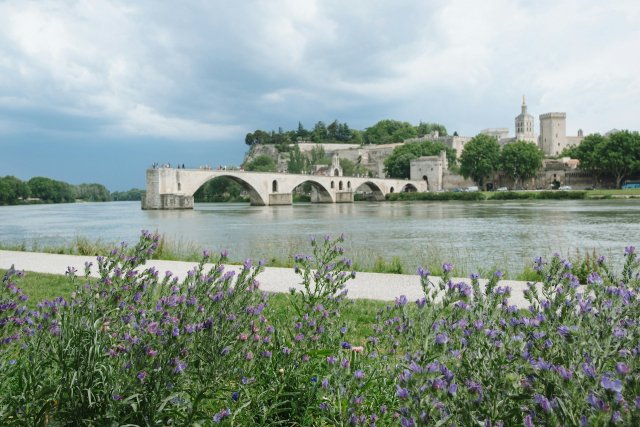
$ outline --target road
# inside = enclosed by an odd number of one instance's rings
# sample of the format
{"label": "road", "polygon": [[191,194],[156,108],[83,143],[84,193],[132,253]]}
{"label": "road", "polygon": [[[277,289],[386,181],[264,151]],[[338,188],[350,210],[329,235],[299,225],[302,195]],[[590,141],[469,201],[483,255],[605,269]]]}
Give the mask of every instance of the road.
{"label": "road", "polygon": [[[410,275],[358,272],[355,278],[347,282],[348,296],[353,299],[362,299],[392,301],[400,295],[404,295],[411,301],[421,298],[422,294],[419,277],[415,275]],[[92,262],[95,266],[95,257],[0,250],[0,270],[5,270],[14,264],[16,269],[21,270],[41,273],[64,274],[68,267],[74,267],[80,272],[84,271],[85,262]],[[301,288],[300,277],[290,268],[267,267],[257,276],[261,289],[268,292],[286,293],[291,288]],[[155,260],[151,260],[144,264],[146,268],[153,266],[161,273],[169,271],[181,278],[185,277],[187,273],[197,263],[191,262]],[[529,303],[524,299],[523,292],[527,287],[526,282],[503,280],[499,286],[508,286],[512,289],[510,303],[522,308],[528,307]],[[237,271],[242,267],[235,265],[227,265],[226,268]],[[470,281],[467,279],[453,279],[457,281]],[[97,274],[94,266],[93,274]]]}

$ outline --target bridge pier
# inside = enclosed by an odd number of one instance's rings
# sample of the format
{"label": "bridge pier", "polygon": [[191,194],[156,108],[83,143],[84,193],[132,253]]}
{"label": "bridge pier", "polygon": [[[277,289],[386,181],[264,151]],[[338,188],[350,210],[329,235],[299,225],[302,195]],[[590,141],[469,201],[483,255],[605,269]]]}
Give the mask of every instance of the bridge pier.
{"label": "bridge pier", "polygon": [[270,194],[269,195],[269,205],[289,205],[293,204],[292,193],[272,193]]}
{"label": "bridge pier", "polygon": [[354,195],[352,191],[345,191],[341,192],[336,192],[335,196],[336,198],[335,202],[338,203],[353,203],[354,201]]}

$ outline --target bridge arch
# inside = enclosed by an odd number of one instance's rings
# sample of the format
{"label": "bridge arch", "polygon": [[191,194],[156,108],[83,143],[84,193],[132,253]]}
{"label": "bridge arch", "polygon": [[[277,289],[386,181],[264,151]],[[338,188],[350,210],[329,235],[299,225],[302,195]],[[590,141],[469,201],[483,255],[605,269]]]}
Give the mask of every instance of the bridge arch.
{"label": "bridge arch", "polygon": [[334,203],[335,201],[332,191],[326,187],[327,183],[325,180],[324,184],[320,179],[314,179],[313,176],[305,176],[303,175],[297,180],[289,182],[289,186],[285,188],[284,183],[281,189],[281,192],[293,193],[295,189],[306,184],[310,184],[311,188],[311,193],[310,195],[312,203]]}
{"label": "bridge arch", "polygon": [[369,181],[363,182],[355,188],[355,192],[363,192],[366,196],[372,200],[379,201],[385,201],[385,195],[382,189],[375,182]]}
{"label": "bridge arch", "polygon": [[[239,184],[249,195],[250,203],[251,205],[262,206],[267,205],[268,199],[266,195],[262,195],[259,190],[259,187],[250,181],[233,174],[220,174],[219,173],[207,175],[206,177],[195,182],[191,189],[185,189],[188,195],[193,196],[197,190],[210,181],[219,178],[227,178]],[[274,180],[276,187],[278,183]]]}
{"label": "bridge arch", "polygon": [[418,191],[416,186],[410,183],[408,183],[403,187],[401,191],[404,192],[416,192]]}

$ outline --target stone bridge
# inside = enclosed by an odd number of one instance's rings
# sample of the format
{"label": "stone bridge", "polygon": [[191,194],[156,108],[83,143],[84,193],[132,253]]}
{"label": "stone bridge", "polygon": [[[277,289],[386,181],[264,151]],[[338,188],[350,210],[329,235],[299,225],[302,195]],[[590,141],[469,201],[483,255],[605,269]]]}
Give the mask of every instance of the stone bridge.
{"label": "stone bridge", "polygon": [[220,177],[226,177],[240,184],[249,193],[251,205],[292,205],[292,193],[295,188],[305,183],[312,184],[311,203],[353,203],[355,191],[369,192],[374,200],[384,200],[386,195],[394,192],[417,191],[427,191],[427,185],[424,181],[338,176],[329,176],[229,170],[183,169],[161,167],[147,170],[146,181],[146,194],[142,201],[142,209],[192,209],[194,205],[194,193],[208,181]]}

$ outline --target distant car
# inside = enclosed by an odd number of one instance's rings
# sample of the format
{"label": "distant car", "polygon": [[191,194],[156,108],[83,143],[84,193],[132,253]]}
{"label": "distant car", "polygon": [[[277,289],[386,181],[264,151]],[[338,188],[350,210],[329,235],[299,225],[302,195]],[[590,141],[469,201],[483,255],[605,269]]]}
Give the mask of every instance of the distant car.
{"label": "distant car", "polygon": [[504,192],[509,191],[508,188],[509,187],[500,187],[495,191]]}
{"label": "distant car", "polygon": [[464,191],[469,192],[475,192],[479,191],[479,190],[478,186],[470,186]]}
{"label": "distant car", "polygon": [[560,185],[559,190],[564,190],[564,191],[568,190],[572,190],[572,187],[570,186],[561,186]]}
{"label": "distant car", "polygon": [[461,192],[464,191],[460,188],[454,188],[454,189],[450,191],[454,192],[458,193],[456,192]]}

